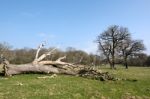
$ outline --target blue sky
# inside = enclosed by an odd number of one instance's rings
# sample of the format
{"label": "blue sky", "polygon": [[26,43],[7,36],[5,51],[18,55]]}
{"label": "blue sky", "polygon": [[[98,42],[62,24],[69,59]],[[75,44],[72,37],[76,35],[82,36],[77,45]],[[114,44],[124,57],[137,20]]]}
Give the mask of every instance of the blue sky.
{"label": "blue sky", "polygon": [[126,27],[128,27],[134,39],[140,39],[144,40],[144,44],[146,45],[147,50],[146,52],[150,54],[150,0],[0,0],[0,42],[7,42],[15,48],[22,48],[24,47],[35,48],[43,41],[47,41],[47,47],[52,46],[58,46],[63,49],[67,47],[73,47],[84,50],[88,52],[95,52],[97,47],[93,42],[96,38],[96,36],[105,30],[108,26],[113,25],[120,25]]}

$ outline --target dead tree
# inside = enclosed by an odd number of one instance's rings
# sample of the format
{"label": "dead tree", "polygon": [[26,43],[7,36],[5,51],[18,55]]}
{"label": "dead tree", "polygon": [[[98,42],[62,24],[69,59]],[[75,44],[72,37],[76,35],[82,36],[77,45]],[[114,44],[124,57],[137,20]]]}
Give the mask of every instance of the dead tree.
{"label": "dead tree", "polygon": [[104,80],[106,76],[107,77],[106,79],[110,80],[115,79],[109,75],[107,74],[109,73],[103,73],[99,71],[95,70],[89,70],[88,66],[80,65],[79,65],[72,63],[63,62],[62,60],[66,58],[66,56],[61,57],[59,58],[55,61],[49,61],[45,60],[47,61],[43,60],[48,56],[52,54],[56,49],[56,48],[53,49],[45,53],[40,56],[39,55],[40,50],[43,48],[44,44],[42,44],[38,47],[35,58],[32,63],[18,65],[10,64],[9,63],[5,58],[3,61],[4,75],[7,76],[9,76],[19,74],[34,72],[35,73],[42,73],[51,74],[49,73],[59,74],[76,75],[88,78],[88,77],[97,79]]}

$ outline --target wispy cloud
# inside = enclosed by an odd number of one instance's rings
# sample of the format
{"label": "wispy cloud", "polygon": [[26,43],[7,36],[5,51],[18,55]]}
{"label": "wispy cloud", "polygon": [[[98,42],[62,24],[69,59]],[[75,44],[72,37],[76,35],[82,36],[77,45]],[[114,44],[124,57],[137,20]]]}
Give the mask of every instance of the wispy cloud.
{"label": "wispy cloud", "polygon": [[21,15],[27,17],[33,17],[36,16],[32,13],[26,12],[22,12]]}
{"label": "wispy cloud", "polygon": [[81,42],[79,46],[78,44],[74,46],[73,47],[84,51],[90,54],[90,53],[95,54],[97,54],[97,44],[93,42],[90,40],[91,41],[82,42],[82,45]]}
{"label": "wispy cloud", "polygon": [[40,32],[42,33],[38,33],[38,36],[42,37],[46,37],[46,33]]}
{"label": "wispy cloud", "polygon": [[39,13],[41,12],[21,12],[21,16],[28,17],[29,18],[33,18],[41,14]]}
{"label": "wispy cloud", "polygon": [[55,35],[53,34],[41,32],[37,34],[40,35],[38,36],[45,38],[55,38]]}
{"label": "wispy cloud", "polygon": [[93,53],[94,55],[97,51],[97,44],[93,42],[88,41],[85,45],[86,46],[82,49],[88,53]]}

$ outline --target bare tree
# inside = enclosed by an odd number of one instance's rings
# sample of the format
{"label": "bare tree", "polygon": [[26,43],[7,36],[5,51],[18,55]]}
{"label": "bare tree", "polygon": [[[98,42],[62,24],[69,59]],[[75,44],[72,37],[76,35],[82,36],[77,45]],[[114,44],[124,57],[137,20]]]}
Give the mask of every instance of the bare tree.
{"label": "bare tree", "polygon": [[99,49],[104,54],[112,69],[114,69],[115,61],[115,54],[117,49],[119,45],[122,41],[123,40],[129,37],[131,35],[128,33],[128,29],[123,27],[120,27],[116,25],[112,25],[114,26],[109,27],[106,31],[102,32],[98,37],[96,41],[97,41]]}
{"label": "bare tree", "polygon": [[128,56],[137,54],[138,53],[144,50],[145,50],[145,48],[143,42],[140,40],[133,40],[130,39],[122,41],[121,45],[120,43],[121,49],[121,53],[122,51],[121,55],[122,55],[124,60],[124,64],[127,70],[128,69],[128,65],[127,62]]}
{"label": "bare tree", "polygon": [[13,49],[12,51],[13,55],[13,59],[10,61],[10,63],[15,64],[23,64],[31,62],[34,60],[35,56],[34,53],[35,55],[36,51],[35,49],[27,48],[23,48],[21,49]]}
{"label": "bare tree", "polygon": [[13,59],[13,54],[11,50],[12,47],[6,42],[2,42],[4,43],[0,43],[0,57],[4,57],[5,55],[5,59],[6,57],[9,61]]}

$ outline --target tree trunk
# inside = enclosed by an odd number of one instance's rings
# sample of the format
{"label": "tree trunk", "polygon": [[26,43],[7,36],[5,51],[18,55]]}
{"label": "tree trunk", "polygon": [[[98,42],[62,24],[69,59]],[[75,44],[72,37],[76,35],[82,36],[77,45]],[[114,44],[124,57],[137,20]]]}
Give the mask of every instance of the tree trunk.
{"label": "tree trunk", "polygon": [[128,69],[127,58],[125,55],[124,60],[124,65],[126,69]]}
{"label": "tree trunk", "polygon": [[32,72],[39,73],[44,73],[48,74],[50,73],[61,74],[76,75],[77,73],[77,71],[70,69],[66,69],[62,67],[63,68],[59,67],[56,67],[52,65],[43,65],[39,64],[35,65],[31,64],[14,65],[10,64],[11,65],[5,65],[5,69],[4,72],[5,70],[5,75],[8,76],[14,75],[17,74],[28,73]]}
{"label": "tree trunk", "polygon": [[114,67],[111,60],[108,58],[107,59],[111,69],[114,69]]}
{"label": "tree trunk", "polygon": [[114,46],[115,43],[114,32],[113,34],[112,38],[113,36],[112,48],[112,69],[116,68],[114,67],[115,65],[115,54],[114,56],[115,52],[115,44]]}
{"label": "tree trunk", "polygon": [[111,61],[109,61],[110,68],[113,69],[113,65]]}
{"label": "tree trunk", "polygon": [[112,55],[112,69],[115,69],[115,52],[114,45],[113,43]]}
{"label": "tree trunk", "polygon": [[115,61],[114,63],[115,59],[114,61],[114,55],[113,53],[112,60],[112,69],[115,69]]}
{"label": "tree trunk", "polygon": [[67,65],[63,66],[65,65],[58,66],[60,65],[46,65],[36,64],[38,65],[30,64],[14,65],[10,64],[6,64],[5,66],[4,64],[4,72],[5,76],[10,76],[18,74],[31,73],[38,73],[53,74],[51,73],[58,74],[65,74],[70,75],[83,77],[88,78],[104,81],[109,80],[116,80],[116,78],[115,78],[107,72],[103,72],[99,70],[89,69],[91,68],[86,68],[85,66],[81,65],[75,65],[75,67]]}

